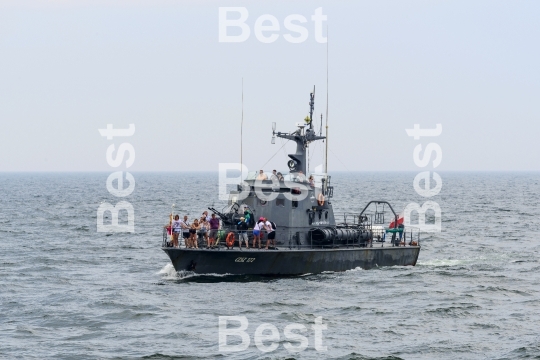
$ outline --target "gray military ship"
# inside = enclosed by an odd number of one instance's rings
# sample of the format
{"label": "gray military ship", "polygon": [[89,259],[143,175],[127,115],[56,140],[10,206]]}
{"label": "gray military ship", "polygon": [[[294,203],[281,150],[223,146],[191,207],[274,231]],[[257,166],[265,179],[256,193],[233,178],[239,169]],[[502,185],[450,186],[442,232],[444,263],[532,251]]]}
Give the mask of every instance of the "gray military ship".
{"label": "gray military ship", "polygon": [[[388,201],[381,200],[370,200],[360,213],[334,214],[333,199],[334,188],[331,184],[331,177],[326,174],[312,174],[307,178],[307,150],[310,143],[325,140],[321,130],[318,136],[313,126],[313,115],[315,95],[315,89],[310,95],[310,111],[304,122],[296,124],[297,129],[289,133],[276,132],[273,125],[273,142],[274,136],[296,142],[296,153],[288,155],[288,174],[261,176],[251,172],[236,190],[230,192],[227,206],[220,210],[208,208],[222,220],[217,243],[214,248],[206,249],[199,238],[200,249],[171,247],[164,229],[162,249],[169,256],[175,269],[207,274],[234,274],[279,276],[318,273],[326,271],[343,271],[357,268],[368,269],[384,266],[415,266],[420,250],[420,234],[418,230],[402,227],[401,220]],[[275,224],[275,242],[268,250],[251,247],[254,225],[261,218],[267,218]],[[240,218],[250,218],[247,231],[250,248],[238,247]],[[393,222],[385,227],[384,215],[388,211]],[[262,245],[267,242],[263,231]]]}

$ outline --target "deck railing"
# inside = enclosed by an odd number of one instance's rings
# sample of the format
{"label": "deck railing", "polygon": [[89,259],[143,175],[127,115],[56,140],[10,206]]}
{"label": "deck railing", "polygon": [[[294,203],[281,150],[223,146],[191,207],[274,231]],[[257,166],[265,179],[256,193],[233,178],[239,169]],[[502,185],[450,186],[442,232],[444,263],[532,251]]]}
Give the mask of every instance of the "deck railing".
{"label": "deck railing", "polygon": [[[420,233],[419,229],[413,227],[409,227],[405,229],[390,229],[375,225],[370,225],[372,227],[364,229],[372,234],[367,241],[356,238],[355,239],[339,240],[334,236],[331,242],[320,243],[314,242],[311,233],[302,240],[299,232],[294,233],[290,233],[288,240],[276,238],[276,245],[290,249],[315,249],[367,247],[372,247],[377,246],[384,247],[386,242],[393,246],[420,246]],[[239,235],[240,232],[245,232],[248,236],[249,247],[252,248],[253,240],[253,229],[243,231],[219,229],[215,245],[217,248],[226,247],[225,239],[230,232],[234,233],[235,238],[234,247],[238,247]],[[171,236],[165,227],[163,231],[162,247],[172,247],[171,242]],[[207,245],[204,236],[198,232],[197,239],[199,248],[203,248]],[[267,231],[261,231],[261,236],[260,247],[266,247],[267,235]],[[179,246],[184,247],[183,233],[179,233]],[[340,226],[338,230],[353,230],[351,223],[351,227],[344,227]],[[245,244],[243,240],[243,248]]]}

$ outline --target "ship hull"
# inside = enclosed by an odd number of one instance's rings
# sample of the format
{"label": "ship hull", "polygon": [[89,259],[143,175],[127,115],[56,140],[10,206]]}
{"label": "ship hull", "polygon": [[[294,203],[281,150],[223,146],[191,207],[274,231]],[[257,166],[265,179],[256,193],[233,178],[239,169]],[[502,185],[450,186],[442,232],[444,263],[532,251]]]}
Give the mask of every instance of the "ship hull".
{"label": "ship hull", "polygon": [[227,250],[223,249],[217,250],[169,248],[161,248],[168,254],[176,271],[191,271],[204,274],[262,275],[279,276],[298,275],[310,273],[320,273],[326,271],[344,271],[357,268],[368,269],[385,266],[412,266],[416,265],[420,250],[420,246],[392,247],[348,248],[297,250],[257,250]]}

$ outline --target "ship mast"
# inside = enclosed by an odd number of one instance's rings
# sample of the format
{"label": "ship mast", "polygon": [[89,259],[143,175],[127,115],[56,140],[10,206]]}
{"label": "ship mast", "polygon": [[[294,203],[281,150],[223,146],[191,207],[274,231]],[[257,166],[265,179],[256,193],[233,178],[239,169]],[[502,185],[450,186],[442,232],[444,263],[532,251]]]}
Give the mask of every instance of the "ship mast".
{"label": "ship mast", "polygon": [[[313,117],[315,93],[315,85],[310,95],[309,107],[310,106],[309,118],[305,118],[306,124],[297,124],[298,128],[296,131],[289,133],[282,133],[273,131],[273,135],[282,138],[294,141],[297,144],[296,153],[287,155],[291,158],[288,163],[289,171],[298,173],[301,172],[305,174],[307,173],[306,164],[307,166],[307,160],[306,151],[309,144],[312,141],[325,139],[325,136],[317,136],[315,131],[313,128]],[[303,131],[306,126],[308,127]]]}

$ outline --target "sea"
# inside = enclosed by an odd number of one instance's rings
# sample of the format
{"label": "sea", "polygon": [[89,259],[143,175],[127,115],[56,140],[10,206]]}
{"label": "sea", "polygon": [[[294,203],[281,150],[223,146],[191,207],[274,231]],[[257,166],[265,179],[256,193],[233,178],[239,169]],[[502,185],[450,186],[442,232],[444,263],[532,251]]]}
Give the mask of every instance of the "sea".
{"label": "sea", "polygon": [[[223,208],[225,201],[219,199],[217,172],[183,173],[134,173],[135,187],[133,193],[121,199],[110,194],[105,183],[110,173],[0,173],[0,358],[7,359],[435,359],[540,359],[540,173],[480,172],[440,172],[443,183],[440,193],[428,199],[418,195],[413,186],[414,172],[340,172],[332,174],[335,212],[360,212],[369,200],[389,200],[399,212],[409,203],[437,202],[442,212],[441,232],[422,234],[419,259],[415,267],[386,267],[278,278],[176,272],[161,247],[162,231],[171,211],[193,218],[209,207]],[[134,207],[134,233],[97,232],[97,210],[101,203],[127,201]],[[230,315],[246,320],[249,345],[244,350],[224,352],[219,345],[219,319]],[[277,328],[276,350],[270,351],[255,340],[258,327],[263,325]],[[307,348],[290,352],[287,346],[300,344],[285,336],[285,326],[304,326]],[[322,321],[321,342],[315,346],[315,319]],[[238,344],[242,338],[229,335],[227,344]],[[239,322],[229,322],[229,328],[238,328]]]}

